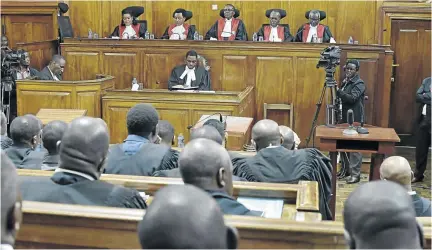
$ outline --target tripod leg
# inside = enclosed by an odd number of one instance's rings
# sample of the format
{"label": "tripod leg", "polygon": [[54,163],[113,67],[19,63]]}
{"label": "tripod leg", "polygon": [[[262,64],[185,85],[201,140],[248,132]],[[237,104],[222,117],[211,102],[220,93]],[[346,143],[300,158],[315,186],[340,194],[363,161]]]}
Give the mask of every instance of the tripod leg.
{"label": "tripod leg", "polygon": [[317,121],[322,104],[325,95],[326,89],[326,85],[324,84],[319,101],[316,105],[316,108],[310,131],[309,134],[309,135],[306,139],[306,147],[308,147],[310,141],[313,135],[314,131]]}

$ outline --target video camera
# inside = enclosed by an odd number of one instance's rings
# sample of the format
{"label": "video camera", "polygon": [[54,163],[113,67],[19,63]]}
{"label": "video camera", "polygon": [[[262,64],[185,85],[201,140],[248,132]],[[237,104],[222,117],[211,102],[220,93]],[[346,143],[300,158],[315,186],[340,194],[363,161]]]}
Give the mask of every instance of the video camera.
{"label": "video camera", "polygon": [[339,46],[332,46],[328,47],[321,52],[321,57],[316,66],[316,68],[322,67],[327,68],[334,68],[335,66],[340,64],[340,62],[341,50]]}

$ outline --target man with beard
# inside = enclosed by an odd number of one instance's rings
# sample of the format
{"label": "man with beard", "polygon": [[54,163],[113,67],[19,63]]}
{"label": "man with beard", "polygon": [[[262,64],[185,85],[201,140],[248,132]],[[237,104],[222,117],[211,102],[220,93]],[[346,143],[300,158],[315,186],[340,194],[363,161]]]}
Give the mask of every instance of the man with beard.
{"label": "man with beard", "polygon": [[291,42],[295,38],[291,35],[288,23],[280,26],[280,20],[287,16],[286,11],[281,9],[271,9],[266,11],[266,17],[270,19],[270,25],[263,25],[257,33],[258,37],[263,37],[264,41],[279,42]]}

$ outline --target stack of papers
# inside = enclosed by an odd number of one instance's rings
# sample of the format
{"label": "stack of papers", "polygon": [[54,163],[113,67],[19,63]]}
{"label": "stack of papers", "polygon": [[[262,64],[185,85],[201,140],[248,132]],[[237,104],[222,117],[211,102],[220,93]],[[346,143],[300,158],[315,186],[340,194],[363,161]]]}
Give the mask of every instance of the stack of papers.
{"label": "stack of papers", "polygon": [[245,206],[250,210],[256,211],[263,212],[263,216],[261,217],[268,218],[281,219],[283,210],[284,201],[281,199],[260,198],[244,197],[240,197],[236,200],[241,203]]}

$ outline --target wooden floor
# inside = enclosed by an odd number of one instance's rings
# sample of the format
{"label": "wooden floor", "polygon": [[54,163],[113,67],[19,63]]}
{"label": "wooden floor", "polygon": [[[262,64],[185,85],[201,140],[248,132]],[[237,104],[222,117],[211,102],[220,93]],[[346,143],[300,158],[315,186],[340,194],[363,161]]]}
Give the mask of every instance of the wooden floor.
{"label": "wooden floor", "polygon": [[[343,211],[343,205],[345,201],[351,192],[360,184],[368,181],[368,173],[362,173],[361,179],[360,183],[347,185],[345,181],[337,181],[337,191],[336,214],[336,221],[342,221],[343,219],[342,215]],[[415,191],[423,197],[431,199],[431,155],[429,152],[429,157],[427,169],[425,174],[426,176],[424,181],[420,183],[416,183],[412,186],[414,191]],[[403,156],[403,157],[407,158],[410,163],[414,172],[415,164],[415,149],[411,148],[407,149],[408,148],[397,148],[395,155]]]}

